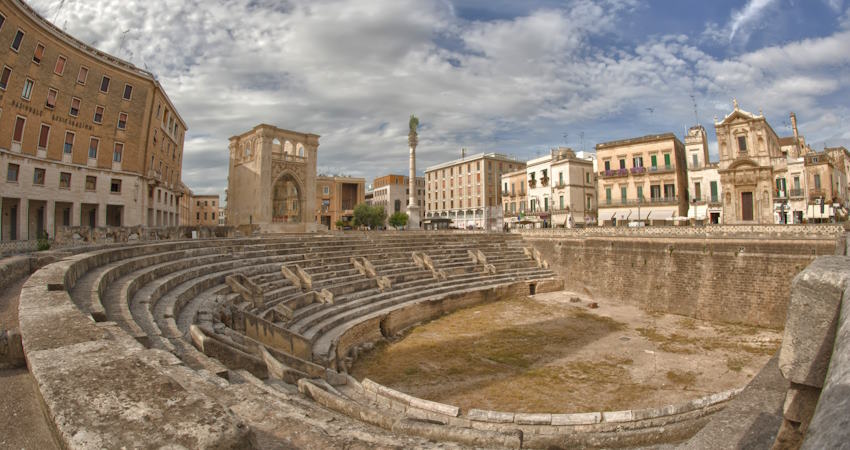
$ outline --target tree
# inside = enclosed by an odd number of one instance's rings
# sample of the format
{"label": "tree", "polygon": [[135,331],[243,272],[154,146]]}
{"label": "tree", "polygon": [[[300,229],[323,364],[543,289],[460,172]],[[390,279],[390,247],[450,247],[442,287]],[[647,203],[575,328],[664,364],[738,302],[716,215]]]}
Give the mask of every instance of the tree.
{"label": "tree", "polygon": [[397,229],[401,228],[406,226],[409,218],[407,214],[403,212],[395,212],[389,219],[389,224]]}
{"label": "tree", "polygon": [[360,203],[354,209],[353,225],[358,226],[367,226],[373,229],[375,229],[383,225],[386,220],[386,212],[382,206],[370,206],[364,203]]}

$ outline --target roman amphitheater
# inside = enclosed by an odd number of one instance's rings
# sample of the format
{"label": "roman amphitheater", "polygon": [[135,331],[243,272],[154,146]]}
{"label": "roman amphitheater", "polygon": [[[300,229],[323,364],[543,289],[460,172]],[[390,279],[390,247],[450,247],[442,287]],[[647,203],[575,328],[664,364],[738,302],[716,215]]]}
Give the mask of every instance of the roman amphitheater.
{"label": "roman amphitheater", "polygon": [[[0,263],[4,291],[18,297],[18,329],[5,332],[0,363],[25,365],[34,380],[41,409],[55,445],[68,448],[504,448],[644,447],[669,448],[834,448],[846,445],[850,380],[850,306],[842,301],[850,274],[843,226],[736,226],[538,231],[522,234],[437,232],[288,234],[190,239],[143,236],[137,241],[6,257]],[[498,345],[502,336],[542,347],[534,363],[512,365],[513,375],[542,368],[554,342],[534,338],[535,333],[556,333],[584,357],[582,385],[572,390],[563,376],[492,379],[498,389],[483,389],[455,404],[441,400],[441,388],[419,389],[437,379],[456,392],[452,378],[463,379],[488,364],[511,365],[511,358],[531,358],[539,352],[532,348],[461,364],[444,374],[386,367],[404,364],[405,342],[448,320],[425,368],[484,341]],[[623,365],[663,364],[679,345],[696,345],[685,357],[697,359],[692,372],[667,370],[668,386],[678,381],[669,373],[691,373],[690,387],[665,398],[644,387],[618,404],[618,391],[602,400],[593,384],[609,379],[602,369]],[[693,374],[725,363],[697,358],[712,351],[705,343],[722,330],[739,351],[752,336],[768,336],[749,376],[730,377],[740,384],[711,391],[721,385]],[[683,328],[710,330],[701,337],[682,338],[680,329],[653,341],[662,331],[633,330],[620,323],[640,313],[659,322],[672,315]],[[570,316],[570,327],[548,326],[523,317],[525,305],[548,299],[536,313]],[[508,304],[508,320],[522,326],[509,329],[497,320],[471,318]],[[612,359],[607,353],[634,347],[657,358]],[[563,399],[537,410],[528,398]],[[403,383],[379,383],[389,373]]]}

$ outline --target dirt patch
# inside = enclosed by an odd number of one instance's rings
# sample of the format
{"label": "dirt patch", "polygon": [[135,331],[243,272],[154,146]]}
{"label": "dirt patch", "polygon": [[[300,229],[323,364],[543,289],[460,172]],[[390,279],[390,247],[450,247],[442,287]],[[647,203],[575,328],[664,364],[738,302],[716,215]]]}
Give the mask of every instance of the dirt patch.
{"label": "dirt patch", "polygon": [[[632,306],[608,303],[582,296],[582,303],[570,303],[569,299],[578,295],[568,292],[558,292],[488,304],[465,309],[415,328],[402,341],[378,346],[355,362],[352,372],[359,379],[368,377],[380,383],[422,398],[456,405],[461,407],[523,412],[581,412],[652,407],[688,400],[707,394],[744,386],[778,348],[782,338],[778,331],[711,323],[673,315],[647,314]],[[585,306],[591,301],[599,302],[601,308],[590,310]]]}

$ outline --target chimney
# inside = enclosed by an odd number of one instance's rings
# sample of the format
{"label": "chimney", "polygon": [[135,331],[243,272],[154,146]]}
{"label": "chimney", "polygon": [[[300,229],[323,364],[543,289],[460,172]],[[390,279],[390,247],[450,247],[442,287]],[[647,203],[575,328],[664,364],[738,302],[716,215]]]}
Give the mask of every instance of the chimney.
{"label": "chimney", "polygon": [[799,142],[799,137],[796,116],[794,112],[791,112],[790,115],[791,124],[794,136],[796,141]]}

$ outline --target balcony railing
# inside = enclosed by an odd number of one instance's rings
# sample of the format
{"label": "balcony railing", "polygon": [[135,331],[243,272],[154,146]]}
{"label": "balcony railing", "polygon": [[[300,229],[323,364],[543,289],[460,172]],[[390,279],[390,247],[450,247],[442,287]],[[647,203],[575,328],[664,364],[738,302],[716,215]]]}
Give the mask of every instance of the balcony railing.
{"label": "balcony railing", "polygon": [[797,188],[799,189],[792,189],[789,191],[791,199],[792,198],[800,198],[805,197],[805,191],[802,189]]}
{"label": "balcony railing", "polygon": [[774,190],[774,197],[778,199],[783,199],[788,198],[788,192],[785,190]]}
{"label": "balcony railing", "polygon": [[534,179],[529,179],[528,182],[529,187],[531,188],[535,188],[536,186],[536,180]]}
{"label": "balcony railing", "polygon": [[652,198],[630,199],[605,199],[605,206],[642,206],[646,205],[650,206],[657,205],[661,205],[678,204],[678,196],[673,196],[671,197],[658,197]]}
{"label": "balcony railing", "polygon": [[653,166],[649,168],[649,172],[652,173],[662,173],[671,172],[675,171],[675,166],[671,165],[667,165],[663,166]]}
{"label": "balcony railing", "polygon": [[809,191],[809,195],[810,199],[821,198],[825,198],[826,196],[826,192],[822,189],[812,189]]}
{"label": "balcony railing", "polygon": [[709,203],[714,205],[722,203],[720,201],[720,200],[719,196],[714,195],[709,198]]}
{"label": "balcony railing", "polygon": [[607,178],[623,177],[628,176],[629,172],[628,169],[622,168],[624,169],[618,169],[614,170],[610,169],[602,171],[599,174],[600,177]]}
{"label": "balcony railing", "polygon": [[630,170],[631,174],[636,175],[642,175],[646,172],[646,168],[641,166],[642,167],[632,167]]}
{"label": "balcony railing", "polygon": [[553,187],[560,189],[566,187],[566,183],[562,182],[564,181],[560,181]]}

